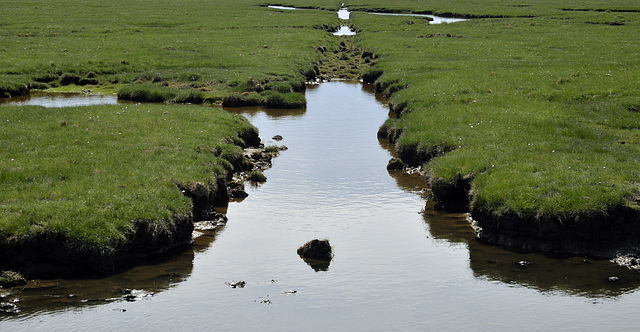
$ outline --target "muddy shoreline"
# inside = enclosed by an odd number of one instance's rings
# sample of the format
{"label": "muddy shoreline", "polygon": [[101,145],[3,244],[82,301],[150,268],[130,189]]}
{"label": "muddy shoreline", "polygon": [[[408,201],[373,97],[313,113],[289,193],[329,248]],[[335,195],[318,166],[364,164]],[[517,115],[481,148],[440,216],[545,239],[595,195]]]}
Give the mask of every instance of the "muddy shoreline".
{"label": "muddy shoreline", "polygon": [[613,260],[622,265],[638,270],[640,266],[635,260],[640,256],[640,213],[629,208],[619,207],[606,212],[586,216],[568,216],[564,217],[552,216],[521,216],[514,213],[506,213],[498,216],[490,211],[471,208],[471,222],[476,231],[477,239],[482,242],[503,246],[518,251],[535,251],[554,256],[584,256],[599,259]]}
{"label": "muddy shoreline", "polygon": [[[469,213],[469,222],[476,232],[476,239],[481,242],[496,245],[519,252],[537,252],[553,257],[581,256],[596,259],[606,259],[635,270],[640,270],[640,212],[627,207],[613,207],[606,211],[598,213],[569,215],[522,215],[510,211],[499,213],[489,210],[474,207],[471,190],[473,177],[458,177],[453,183],[431,178],[422,171],[422,166],[430,160],[447,152],[446,148],[433,152],[418,151],[416,147],[401,150],[396,147],[399,157],[391,160],[388,167],[411,169],[419,169],[427,179],[437,209],[446,212],[462,212]],[[383,126],[378,133],[379,138],[388,139],[393,145],[403,133],[391,132]],[[390,105],[390,113],[401,116],[403,107],[398,110],[397,105]],[[379,91],[381,87],[377,84]]]}

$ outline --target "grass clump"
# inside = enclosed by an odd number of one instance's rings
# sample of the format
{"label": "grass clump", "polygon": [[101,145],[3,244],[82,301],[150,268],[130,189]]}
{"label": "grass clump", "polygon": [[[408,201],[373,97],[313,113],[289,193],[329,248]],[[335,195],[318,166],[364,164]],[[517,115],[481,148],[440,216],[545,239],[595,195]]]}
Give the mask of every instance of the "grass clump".
{"label": "grass clump", "polygon": [[119,89],[117,94],[119,99],[141,102],[175,103],[183,103],[200,104],[204,102],[205,98],[202,92],[195,90],[184,90],[160,85],[150,84],[130,84]]}
{"label": "grass clump", "polygon": [[264,106],[269,108],[292,109],[306,107],[306,98],[302,94],[294,92],[283,93],[271,90],[265,90],[259,93],[253,92],[233,93],[225,97],[222,102],[222,106],[228,107]]}
{"label": "grass clump", "polygon": [[3,77],[0,74],[0,98],[9,98],[13,96],[20,96],[28,94],[30,89],[29,83],[24,80],[15,78],[17,77],[8,76]]}
{"label": "grass clump", "polygon": [[[138,250],[143,251],[158,241],[169,242],[181,232],[190,238],[191,230],[182,230],[193,217],[194,205],[203,201],[212,202],[221,182],[241,164],[242,146],[257,144],[257,131],[244,119],[210,107],[153,104],[117,106],[116,105],[49,109],[38,107],[3,107],[0,143],[3,147],[0,153],[0,212],[0,245],[3,266],[14,260],[13,254],[25,247],[57,248],[50,254],[84,257],[82,263],[101,269],[103,263],[117,258],[121,249],[134,239],[149,239],[149,243]],[[57,259],[75,261],[67,256]]]}
{"label": "grass clump", "polygon": [[259,183],[265,182],[267,179],[262,172],[258,171],[251,171],[247,173],[247,179],[252,182]]}
{"label": "grass clump", "polygon": [[26,284],[26,280],[23,275],[17,272],[13,271],[2,271],[0,274],[0,288],[3,288],[19,286],[24,285]]}

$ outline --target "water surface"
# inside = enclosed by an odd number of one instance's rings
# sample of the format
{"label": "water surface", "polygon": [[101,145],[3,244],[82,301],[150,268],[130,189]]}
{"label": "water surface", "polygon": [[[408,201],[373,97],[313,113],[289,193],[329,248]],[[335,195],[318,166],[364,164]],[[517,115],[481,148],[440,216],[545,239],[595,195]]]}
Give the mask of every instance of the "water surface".
{"label": "water surface", "polygon": [[468,19],[453,18],[449,18],[431,15],[423,14],[400,13],[382,13],[370,12],[367,14],[376,15],[396,16],[419,17],[427,17],[432,19],[428,22],[431,24],[441,24],[445,23],[446,24],[467,21]]}
{"label": "water surface", "polygon": [[120,103],[130,103],[130,101],[119,101],[115,94],[102,94],[80,93],[53,93],[39,92],[32,92],[27,95],[9,98],[0,98],[0,105],[17,106],[41,106],[49,108],[73,106],[109,105],[112,105]]}
{"label": "water surface", "polygon": [[352,30],[351,29],[349,26],[341,26],[339,30],[333,33],[333,35],[340,36],[351,36],[356,34],[356,32]]}
{"label": "water surface", "polygon": [[[341,81],[310,86],[306,93],[308,108],[303,110],[229,109],[250,119],[266,143],[288,146],[266,173],[269,181],[257,188],[249,188],[250,197],[227,208],[229,222],[222,230],[197,238],[194,248],[178,255],[107,278],[97,279],[39,281],[37,290],[14,291],[4,299],[18,298],[23,312],[16,315],[0,315],[3,329],[14,331],[58,331],[101,329],[160,330],[253,330],[282,331],[319,330],[548,330],[553,329],[618,330],[635,328],[640,321],[636,312],[640,302],[638,274],[602,261],[593,261],[581,258],[551,259],[535,254],[520,254],[477,243],[464,214],[444,214],[433,210],[423,177],[385,170],[392,146],[376,139],[377,129],[388,116],[388,107],[375,98],[369,86]],[[316,271],[296,255],[297,247],[314,238],[328,238],[336,255],[325,271]],[[122,299],[122,288],[154,293],[131,302]],[[230,288],[226,282],[245,280],[245,288]],[[608,282],[609,276],[618,276],[619,282]],[[281,134],[283,141],[269,139]]]}

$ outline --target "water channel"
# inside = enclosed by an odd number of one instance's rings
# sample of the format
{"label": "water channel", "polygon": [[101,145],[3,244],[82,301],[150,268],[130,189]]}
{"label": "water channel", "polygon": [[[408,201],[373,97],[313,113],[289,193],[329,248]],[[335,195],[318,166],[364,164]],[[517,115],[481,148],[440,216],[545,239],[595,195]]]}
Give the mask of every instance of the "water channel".
{"label": "water channel", "polygon": [[[307,86],[308,108],[299,110],[227,109],[250,119],[267,145],[284,145],[288,147],[266,172],[268,182],[249,190],[250,196],[220,212],[226,212],[230,223],[216,231],[200,233],[190,249],[106,278],[36,280],[22,289],[0,290],[0,302],[17,303],[22,311],[16,314],[0,313],[1,328],[13,331],[51,331],[123,329],[144,330],[251,330],[284,331],[315,330],[523,330],[578,329],[582,330],[631,329],[640,323],[635,310],[640,303],[640,275],[608,262],[578,258],[553,259],[536,254],[521,254],[478,243],[464,214],[443,214],[433,209],[424,178],[418,175],[387,171],[385,165],[394,152],[388,142],[376,140],[376,131],[388,115],[388,106],[369,86],[354,82],[332,82]],[[12,104],[57,107],[118,103],[114,95],[33,95],[8,101]],[[330,239],[336,255],[328,266],[309,265],[296,254],[296,248],[313,238]],[[243,288],[228,286],[237,280],[246,282]],[[341,10],[340,19],[349,19],[348,12]],[[283,141],[268,139],[281,134]],[[276,7],[287,11],[293,7]]]}
{"label": "water channel", "polygon": [[[534,254],[520,254],[477,243],[464,214],[442,214],[432,209],[423,177],[387,171],[385,166],[392,154],[388,143],[376,139],[376,131],[388,115],[388,105],[374,94],[371,86],[350,82],[331,82],[307,87],[308,108],[298,110],[228,109],[251,120],[266,144],[288,146],[266,173],[268,181],[259,187],[249,189],[250,196],[241,202],[231,203],[226,212],[230,221],[220,230],[197,237],[191,250],[105,278],[67,280],[63,279],[32,281],[24,290],[0,291],[4,302],[19,298],[20,314],[0,314],[1,329],[13,331],[52,331],[120,329],[147,330],[291,330],[507,330],[545,330],[555,328],[593,330],[634,328],[638,322],[636,309],[640,303],[640,275],[607,262],[579,258],[553,259]],[[328,267],[310,266],[297,255],[296,248],[313,238],[329,238],[336,254]],[[231,288],[228,283],[241,280],[246,282],[245,288]],[[269,139],[281,134],[283,141]],[[610,283],[611,275],[620,279]]]}

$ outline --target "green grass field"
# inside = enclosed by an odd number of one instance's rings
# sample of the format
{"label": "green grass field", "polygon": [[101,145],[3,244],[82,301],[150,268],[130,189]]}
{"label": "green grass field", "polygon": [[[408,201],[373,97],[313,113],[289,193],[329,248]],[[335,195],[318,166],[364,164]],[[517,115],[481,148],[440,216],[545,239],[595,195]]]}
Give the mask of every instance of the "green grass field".
{"label": "green grass field", "polygon": [[27,88],[53,89],[57,91],[80,90],[90,88],[95,91],[115,92],[123,85],[137,83],[164,85],[182,89],[194,89],[200,91],[205,99],[218,104],[229,92],[242,92],[246,82],[252,79],[260,83],[285,81],[298,85],[320,57],[317,46],[333,44],[329,35],[320,27],[339,24],[335,14],[327,11],[282,11],[263,7],[260,1],[218,1],[190,0],[177,3],[173,1],[126,1],[120,0],[75,2],[66,0],[46,1],[9,1],[2,4],[0,32],[0,95],[19,94]]}
{"label": "green grass field", "polygon": [[473,179],[470,192],[472,208],[490,210],[499,215],[507,211],[526,216],[552,215],[560,218],[606,212],[617,206],[627,206],[637,209],[640,147],[640,49],[637,38],[640,33],[640,5],[630,1],[603,2],[593,1],[567,1],[560,3],[534,0],[530,6],[520,6],[515,2],[458,2],[450,7],[435,1],[424,7],[415,1],[393,2],[398,9],[421,11],[446,11],[472,16],[507,16],[503,18],[485,18],[447,25],[429,25],[424,19],[413,17],[386,17],[356,13],[352,14],[354,23],[362,31],[358,37],[363,47],[374,49],[381,58],[373,69],[385,72],[378,82],[383,87],[401,90],[393,94],[391,103],[405,109],[400,119],[390,119],[383,128],[384,133],[402,133],[397,142],[398,149],[406,154],[439,156],[425,164],[435,189],[465,179]]}
{"label": "green grass field", "polygon": [[248,137],[256,130],[244,119],[210,107],[131,104],[85,107],[48,109],[39,107],[2,106],[0,169],[0,182],[3,188],[0,194],[0,233],[3,245],[22,238],[40,234],[63,235],[71,240],[66,245],[81,251],[89,250],[110,251],[131,240],[137,222],[148,222],[160,233],[170,231],[179,216],[192,216],[192,201],[182,192],[199,185],[215,193],[220,179],[230,174],[242,158],[242,146],[246,143],[239,137]]}
{"label": "green grass field", "polygon": [[[354,0],[345,4],[353,10],[350,23],[359,33],[349,39],[333,37],[327,30],[340,24],[335,11],[342,3],[310,0],[279,4],[328,10],[275,10],[256,0],[121,1],[5,1],[0,12],[0,97],[38,89],[53,91],[93,91],[178,102],[256,102],[280,101],[305,102],[294,96],[302,81],[318,72],[316,67],[341,69],[340,59],[375,53],[374,66],[363,74],[374,78],[401,116],[386,122],[380,132],[393,138],[404,161],[424,164],[437,198],[446,198],[448,189],[468,182],[471,211],[488,211],[497,217],[509,213],[528,218],[589,220],[589,216],[606,214],[619,206],[637,210],[640,193],[638,162],[640,155],[640,4],[633,1],[534,0],[526,3],[513,0],[409,1]],[[208,108],[173,105],[132,105],[127,108],[116,106],[51,109],[32,107],[1,107],[0,123],[2,127],[0,232],[4,240],[50,230],[69,234],[78,244],[110,249],[122,242],[136,221],[145,220],[161,224],[190,211],[190,201],[181,194],[178,184],[211,183],[217,177],[226,175],[238,154],[237,133],[250,130],[247,122]],[[366,11],[410,12],[444,14],[475,19],[448,25],[432,25],[424,18],[368,15]]]}

